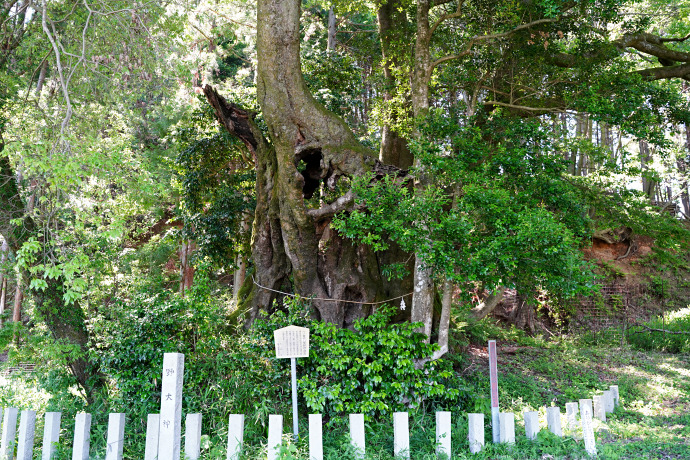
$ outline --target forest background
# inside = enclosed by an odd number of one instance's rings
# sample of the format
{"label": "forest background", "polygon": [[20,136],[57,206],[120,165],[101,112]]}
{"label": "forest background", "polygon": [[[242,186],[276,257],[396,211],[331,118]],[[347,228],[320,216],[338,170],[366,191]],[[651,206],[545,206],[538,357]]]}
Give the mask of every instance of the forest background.
{"label": "forest background", "polygon": [[[216,393],[188,401],[190,410],[213,407],[218,413],[258,411],[257,424],[287,401],[279,386],[260,384],[284,378],[285,366],[266,357],[272,329],[288,323],[309,324],[315,335],[314,357],[302,368],[305,405],[329,415],[360,411],[375,417],[403,407],[452,405],[472,397],[446,389],[459,387],[451,355],[462,351],[463,326],[486,317],[506,293],[517,291],[520,301],[506,318],[517,327],[538,335],[542,323],[565,330],[578,296],[593,296],[606,277],[621,277],[619,265],[584,257],[593,240],[624,248],[614,259],[636,261],[636,283],[648,284],[663,298],[667,284],[687,287],[689,122],[690,5],[676,1],[472,2],[391,0],[384,2],[166,2],[13,0],[0,3],[0,200],[2,345],[9,363],[36,362],[35,384],[52,395],[50,405],[128,407],[142,414],[155,412],[162,353],[175,350],[188,354],[188,385]],[[369,350],[358,364],[349,357],[362,349]]]}

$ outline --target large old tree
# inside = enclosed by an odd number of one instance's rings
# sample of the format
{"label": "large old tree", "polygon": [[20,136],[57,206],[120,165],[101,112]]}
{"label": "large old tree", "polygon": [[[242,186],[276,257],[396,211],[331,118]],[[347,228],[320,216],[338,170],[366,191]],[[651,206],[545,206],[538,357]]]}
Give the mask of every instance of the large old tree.
{"label": "large old tree", "polygon": [[[223,126],[241,139],[255,158],[257,203],[252,238],[254,277],[249,279],[244,304],[252,319],[260,309],[269,308],[278,291],[290,290],[306,297],[312,296],[320,318],[345,327],[369,311],[366,303],[397,297],[414,291],[411,319],[425,323],[424,333],[431,334],[435,283],[446,278],[443,321],[447,323],[450,280],[457,271],[450,267],[434,267],[430,257],[417,250],[413,282],[390,281],[381,273],[385,264],[407,261],[410,269],[410,258],[395,244],[376,254],[366,243],[347,240],[329,226],[335,213],[357,207],[357,198],[350,185],[357,177],[393,177],[398,187],[413,187],[420,195],[435,180],[418,160],[412,177],[406,170],[413,163],[408,142],[422,143],[427,135],[419,127],[433,105],[438,112],[461,101],[467,118],[480,130],[490,125],[486,117],[500,110],[502,116],[525,120],[573,111],[589,112],[633,135],[644,135],[642,125],[656,119],[662,125],[668,115],[682,121],[688,112],[663,113],[655,81],[675,78],[690,79],[690,54],[682,49],[687,37],[667,37],[647,32],[648,21],[625,21],[627,11],[634,17],[636,7],[612,2],[526,2],[510,3],[420,0],[416,2],[388,0],[378,6],[377,16],[386,86],[381,90],[384,101],[392,100],[392,93],[404,94],[404,107],[383,124],[380,155],[362,146],[340,116],[326,110],[311,94],[303,77],[300,60],[300,0],[258,0],[257,26],[258,98],[268,130],[264,134],[253,120],[256,115],[227,101],[208,85],[203,89]],[[514,276],[507,272],[488,278],[487,288],[518,284],[520,266]],[[447,211],[466,194],[459,179],[444,188],[449,197]],[[400,117],[407,117],[412,127],[404,137],[396,131]],[[486,144],[500,145],[497,132],[484,135]],[[313,194],[321,194],[322,199],[314,206]],[[474,163],[488,163],[491,153]],[[646,118],[640,114],[657,113],[658,118]],[[550,208],[554,215],[568,211]]]}

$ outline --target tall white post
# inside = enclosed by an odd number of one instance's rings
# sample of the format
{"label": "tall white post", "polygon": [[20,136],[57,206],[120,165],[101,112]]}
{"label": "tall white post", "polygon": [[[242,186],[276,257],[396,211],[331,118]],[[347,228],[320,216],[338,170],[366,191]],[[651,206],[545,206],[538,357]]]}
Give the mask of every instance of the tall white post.
{"label": "tall white post", "polygon": [[42,460],[52,460],[56,453],[56,448],[59,441],[61,417],[61,412],[47,412],[44,417],[44,432],[42,446]]}
{"label": "tall white post", "polygon": [[351,444],[355,452],[356,459],[364,459],[366,450],[365,443],[365,431],[364,418],[363,414],[349,414]]}
{"label": "tall white post", "polygon": [[23,410],[21,413],[17,454],[17,460],[32,460],[33,456],[34,436],[35,432],[36,412],[29,410]]}
{"label": "tall white post", "polygon": [[309,424],[309,460],[323,460],[323,444],[322,421],[322,414],[309,414],[308,418]]}
{"label": "tall white post", "polygon": [[185,445],[185,460],[198,460],[200,456],[201,430],[202,424],[202,416],[199,412],[195,414],[189,414],[186,416]]}
{"label": "tall white post", "polygon": [[160,429],[160,414],[148,414],[147,419],[146,440],[145,447],[144,460],[158,460],[159,429]]}
{"label": "tall white post", "polygon": [[561,437],[563,436],[562,428],[561,423],[561,417],[560,408],[552,406],[546,408],[547,418],[547,424],[550,431],[554,434]]}
{"label": "tall white post", "polygon": [[476,453],[482,450],[485,442],[484,423],[484,414],[478,413],[468,413],[469,434],[468,432],[469,448],[471,453]]}
{"label": "tall white post", "polygon": [[106,460],[122,460],[124,443],[125,413],[110,413],[109,417],[107,437]]}
{"label": "tall white post", "polygon": [[182,398],[184,371],[184,354],[178,353],[165,353],[163,363],[160,421],[159,432],[158,458],[169,460],[180,460]]}
{"label": "tall white post", "polygon": [[585,449],[589,455],[594,456],[597,454],[593,429],[592,410],[592,404],[583,404],[583,401],[587,401],[591,402],[591,400],[580,400],[580,410],[583,433],[583,437]]}
{"label": "tall white post", "polygon": [[496,340],[489,340],[488,345],[489,356],[490,376],[491,407],[492,425],[492,441],[496,443],[500,442],[500,429],[499,406],[498,390],[497,371],[497,359]]}
{"label": "tall white post", "polygon": [[16,434],[16,429],[18,412],[17,408],[10,407],[5,409],[3,418],[2,431],[2,437],[0,441],[0,460],[11,460],[14,453],[14,449]]}
{"label": "tall white post", "polygon": [[436,444],[437,442],[436,453],[438,458],[444,458],[451,459],[451,428],[452,424],[451,417],[451,412],[443,411],[445,412],[436,412]]}
{"label": "tall white post", "polygon": [[535,440],[540,430],[539,425],[539,417],[537,411],[525,411],[523,414],[525,426],[526,437],[531,440]]}
{"label": "tall white post", "polygon": [[283,420],[283,415],[269,415],[268,437],[267,450],[267,460],[278,460],[279,458],[280,448],[282,444]]}
{"label": "tall white post", "polygon": [[90,438],[91,414],[81,412],[76,415],[72,460],[89,460]]}
{"label": "tall white post", "polygon": [[409,440],[409,420],[407,412],[396,412],[393,414],[394,436],[394,456],[396,457],[408,459],[410,458]]}
{"label": "tall white post", "polygon": [[245,418],[244,414],[230,414],[229,417],[228,440],[227,449],[227,460],[239,460],[242,451],[243,443],[244,426]]}

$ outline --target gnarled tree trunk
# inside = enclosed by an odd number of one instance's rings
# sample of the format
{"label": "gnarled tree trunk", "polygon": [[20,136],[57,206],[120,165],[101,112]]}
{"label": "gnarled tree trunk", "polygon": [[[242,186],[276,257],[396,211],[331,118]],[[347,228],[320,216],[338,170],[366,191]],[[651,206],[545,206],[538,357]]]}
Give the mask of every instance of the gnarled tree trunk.
{"label": "gnarled tree trunk", "polygon": [[363,147],[340,117],[328,111],[312,97],[302,77],[299,52],[299,27],[300,5],[297,0],[259,0],[257,13],[258,97],[268,129],[269,143],[252,121],[252,114],[226,101],[208,86],[204,90],[219,119],[228,130],[242,139],[256,158],[256,190],[257,202],[253,229],[252,250],[254,265],[254,279],[248,278],[246,283],[252,283],[248,297],[241,302],[247,309],[250,322],[261,309],[269,309],[277,294],[274,290],[292,289],[304,297],[314,296],[313,304],[320,319],[345,327],[369,313],[371,308],[367,303],[398,296],[410,290],[409,283],[389,282],[382,276],[379,258],[367,246],[354,244],[333,231],[329,225],[334,213],[352,207],[354,196],[349,190],[330,203],[310,199],[324,187],[333,190],[338,186],[347,189],[349,178],[371,172],[383,174],[392,168],[382,168],[374,153]]}

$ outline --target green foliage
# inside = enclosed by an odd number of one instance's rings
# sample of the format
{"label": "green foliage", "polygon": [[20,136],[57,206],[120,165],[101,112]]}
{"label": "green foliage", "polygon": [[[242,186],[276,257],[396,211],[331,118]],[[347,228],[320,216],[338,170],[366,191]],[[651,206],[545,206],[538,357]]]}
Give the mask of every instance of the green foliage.
{"label": "green foliage", "polygon": [[425,188],[412,190],[398,179],[387,177],[382,181],[358,180],[354,186],[361,209],[337,216],[333,224],[339,231],[380,251],[388,248],[388,241],[394,241],[405,250],[413,251],[439,274],[462,283],[480,282],[489,287],[502,284],[531,292],[540,287],[559,295],[568,296],[591,289],[592,269],[581,257],[577,247],[588,234],[590,223],[577,189],[563,179],[566,165],[550,144],[547,132],[538,122],[519,121],[496,114],[486,119],[485,114],[465,119],[460,129],[454,121],[439,113],[429,119],[424,128],[424,137],[410,143],[421,164],[412,174],[426,178]]}
{"label": "green foliage", "polygon": [[631,328],[626,331],[626,339],[633,346],[642,350],[652,350],[663,351],[671,353],[690,353],[690,308],[685,308],[645,322],[642,326],[636,326]]}
{"label": "green foliage", "polygon": [[385,305],[381,306],[369,317],[356,321],[353,330],[339,328],[331,324],[307,319],[304,300],[287,300],[287,314],[280,310],[269,317],[259,318],[254,324],[252,334],[260,334],[269,344],[275,329],[291,324],[296,324],[310,328],[310,358],[299,360],[299,386],[310,411],[323,414],[328,418],[349,413],[363,413],[368,418],[375,418],[409,408],[414,409],[422,406],[445,407],[456,406],[460,400],[460,394],[449,363],[443,360],[427,362],[418,369],[415,364],[420,360],[428,359],[438,346],[425,343],[423,335],[413,330],[420,325],[413,323],[389,324],[395,313],[395,308]]}

